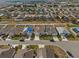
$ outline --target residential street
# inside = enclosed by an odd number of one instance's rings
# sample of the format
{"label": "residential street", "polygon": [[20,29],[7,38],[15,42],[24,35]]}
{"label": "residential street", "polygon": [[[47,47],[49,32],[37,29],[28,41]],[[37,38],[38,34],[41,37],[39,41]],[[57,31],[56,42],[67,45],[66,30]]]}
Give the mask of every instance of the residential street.
{"label": "residential street", "polygon": [[16,41],[5,41],[7,42],[3,41],[0,41],[0,45],[13,44],[11,45],[16,44],[24,44],[37,45],[37,44],[40,45],[38,44],[45,45],[56,45],[62,48],[66,51],[70,51],[74,56],[75,57],[79,57],[79,51],[78,53],[79,47],[78,48],[79,44],[79,41],[71,41],[59,42],[53,42],[41,40],[37,40],[31,41],[32,40],[28,40],[24,42]]}

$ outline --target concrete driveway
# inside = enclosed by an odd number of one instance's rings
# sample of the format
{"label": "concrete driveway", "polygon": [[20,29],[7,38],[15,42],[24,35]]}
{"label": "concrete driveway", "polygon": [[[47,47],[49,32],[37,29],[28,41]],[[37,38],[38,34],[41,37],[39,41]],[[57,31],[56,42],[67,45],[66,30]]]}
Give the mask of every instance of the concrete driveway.
{"label": "concrete driveway", "polygon": [[61,36],[63,42],[64,41],[68,41],[68,40],[65,36]]}
{"label": "concrete driveway", "polygon": [[54,36],[53,39],[55,41],[59,41],[58,37]]}
{"label": "concrete driveway", "polygon": [[35,39],[33,40],[40,40],[39,37],[39,35],[35,35]]}

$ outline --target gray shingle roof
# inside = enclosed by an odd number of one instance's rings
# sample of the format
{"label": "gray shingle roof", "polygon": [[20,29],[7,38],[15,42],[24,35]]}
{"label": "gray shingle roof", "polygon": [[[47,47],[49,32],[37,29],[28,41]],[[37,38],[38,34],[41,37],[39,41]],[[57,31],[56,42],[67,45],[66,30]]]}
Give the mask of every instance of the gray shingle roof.
{"label": "gray shingle roof", "polygon": [[15,49],[13,48],[8,49],[10,50],[5,51],[0,54],[0,58],[13,58],[15,54]]}

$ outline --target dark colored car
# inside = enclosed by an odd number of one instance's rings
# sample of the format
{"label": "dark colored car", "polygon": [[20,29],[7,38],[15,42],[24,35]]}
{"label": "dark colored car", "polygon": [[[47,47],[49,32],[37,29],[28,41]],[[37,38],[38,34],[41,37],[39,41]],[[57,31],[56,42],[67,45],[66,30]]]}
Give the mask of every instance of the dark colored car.
{"label": "dark colored car", "polygon": [[67,51],[68,55],[73,58],[74,58],[74,57],[71,52]]}
{"label": "dark colored car", "polygon": [[22,42],[24,42],[24,40],[19,40]]}
{"label": "dark colored car", "polygon": [[56,42],[52,39],[50,39],[50,42]]}
{"label": "dark colored car", "polygon": [[20,42],[24,42],[24,39],[22,38],[21,37]]}

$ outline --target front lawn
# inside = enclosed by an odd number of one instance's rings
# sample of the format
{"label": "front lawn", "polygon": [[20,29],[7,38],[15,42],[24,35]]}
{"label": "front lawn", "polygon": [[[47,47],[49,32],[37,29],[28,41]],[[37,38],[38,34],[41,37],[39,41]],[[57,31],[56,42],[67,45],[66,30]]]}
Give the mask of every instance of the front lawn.
{"label": "front lawn", "polygon": [[31,40],[34,40],[35,36],[34,32],[33,34],[32,32]]}
{"label": "front lawn", "polygon": [[78,40],[76,36],[75,38],[71,33],[68,37],[67,35],[68,40],[73,41],[74,41]]}
{"label": "front lawn", "polygon": [[60,35],[57,35],[57,37],[58,37],[61,42],[62,40],[62,39]]}
{"label": "front lawn", "polygon": [[1,50],[2,49],[6,49],[11,47],[7,45],[6,45],[0,45]]}
{"label": "front lawn", "polygon": [[20,28],[24,28],[26,26],[22,25],[18,25],[15,27]]}
{"label": "front lawn", "polygon": [[70,27],[79,27],[79,24],[72,24],[70,25],[68,26]]}
{"label": "front lawn", "polygon": [[50,40],[54,37],[51,35],[41,35],[40,38],[42,40]]}
{"label": "front lawn", "polygon": [[19,35],[16,35],[12,36],[12,39],[15,40],[21,40],[19,39],[23,36]]}
{"label": "front lawn", "polygon": [[34,50],[38,49],[38,45],[30,45],[26,47],[29,49],[34,49]]}

